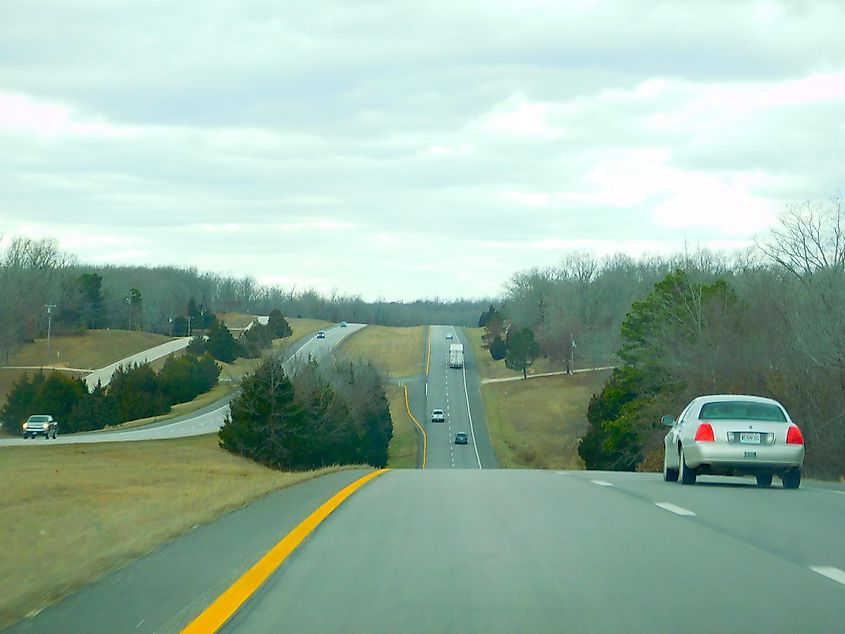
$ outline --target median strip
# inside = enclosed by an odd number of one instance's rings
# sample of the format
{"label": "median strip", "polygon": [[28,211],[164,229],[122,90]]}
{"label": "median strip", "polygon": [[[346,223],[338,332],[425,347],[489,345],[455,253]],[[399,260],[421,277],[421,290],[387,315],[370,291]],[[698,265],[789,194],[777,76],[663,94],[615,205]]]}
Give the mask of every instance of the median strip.
{"label": "median strip", "polygon": [[423,439],[423,452],[422,469],[426,469],[427,453],[427,435],[425,431],[418,421],[411,412],[409,405],[408,394],[408,389],[406,385],[403,385],[405,399],[406,409],[409,416],[416,425],[420,431]]}
{"label": "median strip", "polygon": [[334,495],[304,520],[269,551],[187,626],[182,630],[182,634],[193,634],[217,632],[279,567],[292,552],[335,510],[356,491],[368,482],[388,471],[388,469],[380,469],[363,476]]}

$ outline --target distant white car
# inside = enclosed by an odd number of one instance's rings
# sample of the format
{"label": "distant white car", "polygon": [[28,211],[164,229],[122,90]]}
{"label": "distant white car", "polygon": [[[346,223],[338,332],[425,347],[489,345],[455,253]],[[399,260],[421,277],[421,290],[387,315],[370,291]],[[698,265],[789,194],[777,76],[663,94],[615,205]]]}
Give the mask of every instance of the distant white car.
{"label": "distant white car", "polygon": [[443,409],[433,409],[431,417],[432,422],[445,422],[445,415]]}
{"label": "distant white car", "polygon": [[445,335],[447,340],[452,340],[454,337],[453,333],[449,333]]}
{"label": "distant white car", "polygon": [[785,489],[797,489],[800,485],[805,449],[802,432],[779,402],[768,398],[740,395],[711,395],[699,397],[691,401],[676,420],[671,416],[663,416],[662,423],[671,427],[664,439],[664,479],[690,485],[695,483],[698,475],[755,475],[759,487],[770,486],[774,475],[779,475]]}

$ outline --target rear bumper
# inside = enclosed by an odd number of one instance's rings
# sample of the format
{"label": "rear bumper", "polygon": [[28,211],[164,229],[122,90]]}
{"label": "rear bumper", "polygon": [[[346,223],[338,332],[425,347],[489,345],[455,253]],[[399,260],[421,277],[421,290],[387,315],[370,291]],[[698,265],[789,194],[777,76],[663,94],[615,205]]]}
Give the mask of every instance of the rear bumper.
{"label": "rear bumper", "polygon": [[802,445],[790,445],[782,444],[773,446],[705,443],[695,443],[689,446],[684,445],[684,455],[687,466],[702,473],[723,474],[727,475],[743,473],[751,474],[758,473],[779,473],[802,467],[806,448]]}

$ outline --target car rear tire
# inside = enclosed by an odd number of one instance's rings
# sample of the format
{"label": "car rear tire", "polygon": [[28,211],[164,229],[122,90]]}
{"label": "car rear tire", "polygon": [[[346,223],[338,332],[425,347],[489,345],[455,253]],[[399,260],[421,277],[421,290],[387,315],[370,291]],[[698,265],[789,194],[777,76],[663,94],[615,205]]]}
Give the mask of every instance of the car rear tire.
{"label": "car rear tire", "polygon": [[687,485],[694,485],[697,478],[696,472],[687,467],[685,460],[683,448],[680,449],[679,456],[679,479],[682,484]]}
{"label": "car rear tire", "polygon": [[772,474],[756,474],[756,479],[758,487],[770,487],[772,483],[773,478]]}
{"label": "car rear tire", "polygon": [[790,471],[789,471],[781,476],[782,483],[784,489],[798,489],[800,485],[801,479],[801,469],[795,469]]}
{"label": "car rear tire", "polygon": [[664,453],[663,480],[669,482],[677,482],[679,475],[679,469],[672,469],[667,466],[667,457]]}

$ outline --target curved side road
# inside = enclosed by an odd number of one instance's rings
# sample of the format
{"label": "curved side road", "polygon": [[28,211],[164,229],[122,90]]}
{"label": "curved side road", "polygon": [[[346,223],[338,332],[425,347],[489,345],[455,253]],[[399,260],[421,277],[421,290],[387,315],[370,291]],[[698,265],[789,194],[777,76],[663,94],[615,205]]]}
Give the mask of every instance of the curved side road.
{"label": "curved side road", "polygon": [[89,390],[93,390],[99,381],[104,388],[110,381],[114,372],[118,367],[136,363],[140,364],[151,362],[173,353],[186,348],[190,343],[192,337],[181,337],[149,349],[126,358],[100,369],[93,371],[84,378]]}

